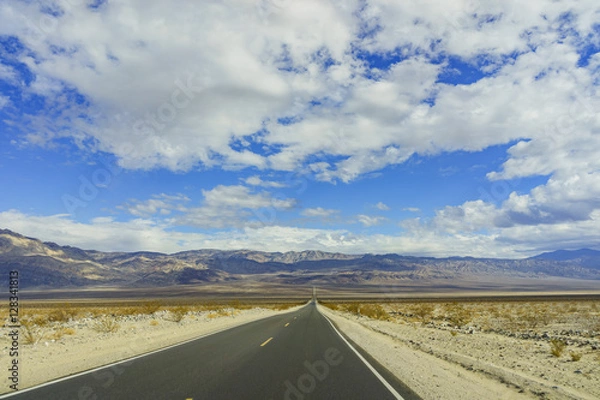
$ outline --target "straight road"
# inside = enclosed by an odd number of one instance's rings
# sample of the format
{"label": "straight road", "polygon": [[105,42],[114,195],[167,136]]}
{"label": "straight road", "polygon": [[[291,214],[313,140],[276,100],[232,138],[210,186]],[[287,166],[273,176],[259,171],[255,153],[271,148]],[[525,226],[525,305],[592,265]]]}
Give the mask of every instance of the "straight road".
{"label": "straight road", "polygon": [[278,399],[291,400],[326,399],[402,399],[411,400],[419,398],[380,367],[368,365],[338,333],[327,319],[320,313],[313,301],[297,311],[263,319],[138,358],[29,390],[23,390],[15,394],[1,397],[13,400],[98,400],[102,399],[121,400],[147,399],[158,400]]}

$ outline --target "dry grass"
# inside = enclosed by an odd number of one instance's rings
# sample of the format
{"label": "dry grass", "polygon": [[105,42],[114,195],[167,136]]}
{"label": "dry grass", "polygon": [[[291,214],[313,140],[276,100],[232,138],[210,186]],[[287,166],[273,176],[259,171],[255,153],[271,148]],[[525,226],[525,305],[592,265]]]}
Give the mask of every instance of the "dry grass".
{"label": "dry grass", "polygon": [[550,341],[550,348],[551,354],[555,357],[560,357],[564,351],[566,347],[566,343],[563,341],[559,339],[553,339],[551,340]]}
{"label": "dry grass", "polygon": [[34,345],[41,341],[44,337],[44,331],[38,328],[34,328],[25,326],[23,326],[22,334],[21,335],[23,339],[23,344]]}
{"label": "dry grass", "polygon": [[177,306],[170,309],[169,308],[169,313],[165,318],[166,320],[177,323],[181,322],[188,313],[190,311],[190,307],[186,306]]}
{"label": "dry grass", "polygon": [[545,333],[548,338],[561,338],[566,335],[574,335],[584,338],[600,338],[600,300],[573,300],[505,301],[491,300],[489,301],[468,301],[459,303],[455,302],[433,301],[386,303],[379,304],[388,315],[371,309],[372,304],[350,303],[326,303],[322,305],[334,310],[343,311],[376,319],[385,319],[405,323],[418,323],[441,329],[462,331],[473,330],[491,333],[519,335],[540,336]]}
{"label": "dry grass", "polygon": [[112,333],[117,332],[119,328],[119,324],[112,318],[108,317],[104,317],[95,322],[95,323],[92,328],[96,331],[102,333]]}
{"label": "dry grass", "polygon": [[162,306],[160,302],[156,301],[149,301],[144,303],[140,306],[141,312],[143,314],[151,315],[158,311]]}
{"label": "dry grass", "polygon": [[71,328],[66,328],[60,327],[55,330],[49,337],[50,339],[59,340],[64,336],[67,335],[73,335],[75,334],[75,330]]}

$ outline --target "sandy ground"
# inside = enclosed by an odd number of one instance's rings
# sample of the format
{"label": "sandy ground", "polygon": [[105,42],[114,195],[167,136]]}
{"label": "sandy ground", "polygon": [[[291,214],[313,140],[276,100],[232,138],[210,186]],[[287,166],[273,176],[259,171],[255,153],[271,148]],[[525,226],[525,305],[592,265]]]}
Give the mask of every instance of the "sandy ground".
{"label": "sandy ground", "polygon": [[[59,339],[43,339],[35,344],[22,344],[19,354],[19,390],[38,384],[111,363],[188,340],[270,316],[291,311],[299,307],[283,311],[258,308],[244,310],[231,310],[219,313],[209,311],[188,313],[180,322],[170,321],[168,312],[159,311],[152,315],[139,315],[123,316],[118,318],[119,330],[111,333],[100,333],[93,329],[97,321],[93,318],[82,318],[62,323],[63,328],[68,329],[73,333],[64,335]],[[11,361],[9,354],[10,342],[5,331],[0,340],[0,365],[8,365]],[[7,380],[3,378],[0,393],[12,391]]]}
{"label": "sandy ground", "polygon": [[321,306],[321,311],[339,326],[346,335],[386,367],[424,399],[576,399],[600,399],[600,360],[595,352],[588,350],[597,348],[594,341],[572,342],[570,347],[578,349],[585,354],[579,362],[572,361],[567,355],[557,358],[550,355],[548,339],[542,338],[530,338],[526,339],[493,333],[485,333],[472,330],[449,330],[417,323],[404,323],[397,321],[383,321],[340,311],[333,311]]}

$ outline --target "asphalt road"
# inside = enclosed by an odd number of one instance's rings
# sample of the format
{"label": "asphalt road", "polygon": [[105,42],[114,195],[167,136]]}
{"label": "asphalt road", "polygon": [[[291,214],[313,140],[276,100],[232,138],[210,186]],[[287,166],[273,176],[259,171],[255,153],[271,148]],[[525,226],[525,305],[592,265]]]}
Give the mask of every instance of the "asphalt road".
{"label": "asphalt road", "polygon": [[30,390],[24,390],[6,398],[17,400],[98,400],[102,399],[121,400],[147,399],[158,400],[278,399],[293,400],[324,399],[419,399],[379,365],[371,365],[377,372],[373,371],[340,336],[325,317],[319,313],[315,304],[311,303],[299,310],[253,322],[139,358]]}

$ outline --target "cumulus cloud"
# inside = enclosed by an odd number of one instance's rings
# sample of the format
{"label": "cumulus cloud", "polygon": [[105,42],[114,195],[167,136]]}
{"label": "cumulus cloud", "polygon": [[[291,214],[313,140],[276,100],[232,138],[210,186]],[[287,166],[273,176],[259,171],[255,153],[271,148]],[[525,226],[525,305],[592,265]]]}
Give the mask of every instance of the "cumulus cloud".
{"label": "cumulus cloud", "polygon": [[259,176],[255,175],[253,175],[243,180],[245,184],[252,186],[258,186],[276,188],[282,188],[286,186],[284,183],[277,182],[273,181],[266,181],[262,180]]}
{"label": "cumulus cloud", "polygon": [[[556,116],[571,108],[574,95],[596,110],[597,101],[589,89],[597,70],[577,66],[582,37],[597,37],[593,16],[599,5],[589,0],[570,4],[540,0],[523,5],[509,0],[497,5],[468,2],[425,2],[413,4],[373,0],[364,4],[358,1],[249,2],[231,0],[220,5],[188,3],[110,2],[92,10],[82,2],[61,4],[53,17],[37,2],[4,4],[0,11],[6,23],[0,33],[17,36],[30,50],[17,56],[36,76],[30,89],[54,99],[66,125],[77,129],[51,130],[54,119],[32,140],[38,143],[77,133],[92,137],[97,148],[117,155],[122,166],[133,169],[163,167],[173,170],[189,170],[196,165],[287,170],[301,169],[311,156],[332,155],[343,160],[311,162],[320,180],[349,182],[363,174],[405,161],[412,153],[433,154],[443,151],[475,150],[521,138],[532,139],[530,147],[544,149],[542,128],[557,123]],[[476,64],[478,57],[486,60],[488,76],[471,85],[450,85],[438,82],[448,63],[431,61],[449,55]],[[552,168],[526,161],[532,167],[524,169],[521,154],[516,147],[501,176],[545,172]],[[572,130],[577,132],[575,143],[598,127],[597,116],[588,113],[575,117]],[[89,99],[89,106],[68,104],[83,110],[71,110],[58,100],[66,87],[73,87]],[[356,56],[362,52],[399,58],[388,70],[378,70]],[[52,22],[44,32],[31,28],[44,19]],[[290,123],[281,124],[278,118],[291,118]],[[73,118],[80,111],[89,118]]]}
{"label": "cumulus cloud", "polygon": [[176,195],[168,195],[163,193],[161,194],[155,195],[150,199],[144,201],[134,200],[123,205],[117,206],[117,208],[123,210],[132,215],[139,217],[148,217],[159,214],[160,215],[168,215],[174,210],[185,211],[183,204],[190,201],[188,197],[180,194]]}
{"label": "cumulus cloud", "polygon": [[201,228],[241,228],[249,226],[258,226],[274,224],[278,212],[292,209],[296,203],[295,199],[273,196],[267,192],[254,192],[246,186],[238,185],[231,186],[219,185],[212,189],[202,191],[204,199],[200,207],[187,207],[182,215],[174,217],[170,222],[175,225],[191,226]]}
{"label": "cumulus cloud", "polygon": [[310,229],[294,227],[272,226],[249,227],[207,234],[172,231],[167,225],[146,219],[136,219],[126,222],[118,222],[108,218],[99,218],[86,223],[76,222],[67,215],[39,216],[24,214],[15,210],[0,212],[0,225],[26,235],[77,247],[107,251],[135,251],[148,250],[168,253],[205,248],[236,249],[242,248],[267,251],[297,251],[312,249],[335,252],[358,253],[398,253],[433,256],[438,255],[447,255],[450,248],[457,254],[468,255],[504,256],[515,254],[510,252],[517,246],[505,243],[502,247],[493,248],[493,239],[472,235],[464,235],[459,237],[439,236],[431,232],[420,232],[405,236],[373,235],[359,235],[340,229]]}
{"label": "cumulus cloud", "polygon": [[371,216],[360,214],[362,215],[357,215],[357,221],[363,225],[363,226],[368,227],[379,225],[387,221],[387,218],[380,216]]}
{"label": "cumulus cloud", "polygon": [[321,207],[316,207],[318,208],[308,208],[301,211],[301,215],[308,217],[316,217],[323,218],[331,216],[335,214],[339,213],[339,210],[329,209],[325,209]]}
{"label": "cumulus cloud", "polygon": [[[388,166],[403,163],[416,153],[427,156],[456,151],[478,151],[494,145],[512,145],[501,167],[486,174],[491,182],[543,175],[548,181],[527,193],[513,193],[501,205],[474,198],[458,206],[441,207],[430,221],[414,220],[404,223],[424,238],[426,228],[444,244],[456,244],[442,235],[453,234],[456,241],[494,248],[496,242],[524,244],[535,229],[547,229],[567,243],[580,240],[574,236],[598,218],[599,201],[600,100],[597,95],[600,56],[585,57],[587,47],[600,41],[597,25],[600,6],[596,1],[558,2],[552,0],[488,2],[453,1],[393,2],[379,0],[254,2],[229,0],[222,3],[154,2],[140,0],[128,2],[105,2],[95,9],[82,2],[59,2],[50,10],[40,1],[2,3],[0,35],[17,39],[24,47],[10,55],[12,64],[0,64],[0,79],[22,88],[25,97],[35,94],[44,97],[46,107],[38,113],[27,113],[22,140],[40,146],[68,138],[85,150],[115,154],[121,166],[130,169],[165,168],[172,171],[188,171],[198,168],[251,169],[257,173],[236,186],[219,186],[203,192],[203,204],[178,210],[165,197],[131,202],[122,208],[143,221],[155,214],[171,215],[170,223],[209,228],[256,228],[273,222],[275,213],[294,208],[294,201],[247,188],[279,188],[283,184],[261,179],[274,170],[307,173],[324,182],[349,182]],[[472,81],[461,75],[456,63],[474,69],[479,75]],[[384,218],[361,215],[356,219],[365,226],[380,224]],[[27,84],[12,65],[27,67],[32,77]],[[367,62],[370,55],[393,62],[383,67]],[[460,78],[457,85],[442,79],[450,75]],[[415,244],[404,237],[391,242]],[[9,101],[0,96],[0,109]]]}

